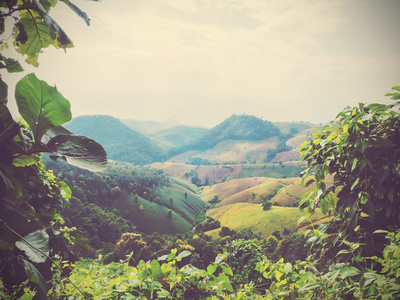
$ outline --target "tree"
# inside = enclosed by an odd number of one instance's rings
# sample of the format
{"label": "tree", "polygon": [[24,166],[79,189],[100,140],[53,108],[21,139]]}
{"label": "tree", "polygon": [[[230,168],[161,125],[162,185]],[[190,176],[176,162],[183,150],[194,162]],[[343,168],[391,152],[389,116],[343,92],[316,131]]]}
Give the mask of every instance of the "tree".
{"label": "tree", "polygon": [[[303,196],[299,205],[307,209],[311,215],[318,205],[326,215],[331,209],[336,217],[329,223],[320,228],[325,237],[329,237],[325,244],[330,251],[337,251],[341,249],[333,247],[343,236],[352,241],[357,241],[365,245],[358,249],[368,253],[380,253],[383,247],[383,239],[372,233],[379,229],[393,231],[399,228],[400,220],[400,126],[399,101],[390,105],[380,104],[374,104],[366,105],[361,103],[358,107],[347,108],[336,117],[336,121],[313,133],[308,141],[300,147],[302,162],[305,168],[301,175],[303,182],[311,175],[315,175],[305,183],[306,187],[312,183],[316,183],[317,189],[310,191]],[[394,100],[400,100],[400,86],[395,86],[395,93],[385,94]],[[333,183],[328,187],[326,179],[327,175],[333,176]],[[322,242],[322,236],[313,242]]]}

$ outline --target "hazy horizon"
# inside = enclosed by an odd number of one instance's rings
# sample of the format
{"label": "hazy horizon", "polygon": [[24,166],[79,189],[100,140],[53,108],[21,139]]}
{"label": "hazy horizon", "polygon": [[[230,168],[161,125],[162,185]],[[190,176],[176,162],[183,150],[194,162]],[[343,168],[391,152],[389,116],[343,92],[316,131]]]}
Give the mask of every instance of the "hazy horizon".
{"label": "hazy horizon", "polygon": [[[391,102],[383,96],[391,91],[391,87],[400,84],[400,42],[398,38],[400,1],[346,0],[332,1],[188,0],[154,0],[129,2],[104,0],[103,2],[76,1],[76,5],[89,15],[92,24],[88,26],[62,3],[58,4],[52,15],[74,43],[75,47],[65,51],[48,48],[39,57],[39,69],[24,65],[25,73],[3,74],[3,79],[9,86],[9,106],[14,116],[17,114],[13,96],[14,84],[27,73],[35,72],[39,78],[55,86],[70,101],[73,116],[96,114],[106,114],[122,119],[165,121],[171,119],[185,125],[211,128],[235,113],[253,115],[273,122],[284,121],[301,121],[315,123],[329,123],[345,106],[354,106],[361,102]],[[3,52],[23,62],[23,58],[9,50]]]}

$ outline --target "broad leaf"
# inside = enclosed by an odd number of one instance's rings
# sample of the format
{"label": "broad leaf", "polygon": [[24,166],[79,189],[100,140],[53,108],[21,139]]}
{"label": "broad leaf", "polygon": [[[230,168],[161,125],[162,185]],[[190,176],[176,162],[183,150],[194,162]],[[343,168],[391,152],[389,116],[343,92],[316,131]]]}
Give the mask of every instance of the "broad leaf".
{"label": "broad leaf", "polygon": [[[20,10],[20,15],[19,26],[14,27],[13,35],[16,41],[16,50],[22,55],[28,55],[26,62],[34,66],[38,66],[37,60],[38,56],[42,49],[52,45],[57,49],[60,47],[64,48],[73,47],[71,40],[66,35],[62,29],[58,25],[45,11],[40,13],[31,9],[29,10]],[[27,39],[21,40],[21,29],[27,33]],[[36,5],[41,3],[39,1],[35,1]]]}
{"label": "broad leaf", "polygon": [[152,276],[153,280],[157,281],[161,281],[162,277],[162,273],[160,263],[156,260],[152,260],[150,264],[151,266]]}
{"label": "broad leaf", "polygon": [[217,270],[218,265],[214,264],[211,264],[207,266],[207,272],[210,276],[211,275]]}
{"label": "broad leaf", "polygon": [[64,198],[70,198],[72,196],[72,192],[69,186],[64,182],[63,181],[59,181],[59,183],[62,187],[62,189],[61,193]]}
{"label": "broad leaf", "polygon": [[[18,260],[19,264],[23,267],[28,278],[32,283],[36,284],[38,293],[37,298],[38,299],[48,299],[47,294],[47,293],[49,289],[45,279],[44,278],[34,265],[21,256],[18,256]],[[21,299],[23,298],[18,298]]]}
{"label": "broad leaf", "polygon": [[348,277],[350,277],[361,274],[361,273],[357,268],[350,266],[346,266],[339,269],[339,274],[340,278],[344,279]]}
{"label": "broad leaf", "polygon": [[[47,233],[43,230],[38,230],[31,233],[25,236],[24,235],[24,240],[22,239],[16,242],[15,244],[17,248],[25,252],[26,256],[34,263],[41,263],[45,262],[49,253],[49,237]],[[39,249],[40,251],[36,250]],[[46,255],[42,254],[45,253]]]}
{"label": "broad leaf", "polygon": [[42,136],[41,141],[42,143],[46,144],[54,137],[59,135],[72,134],[72,133],[63,127],[62,126],[59,126],[51,128]]}
{"label": "broad leaf", "polygon": [[93,172],[101,172],[106,170],[107,166],[107,160],[106,153],[103,147],[94,140],[84,136],[76,135],[58,135],[50,140],[47,145],[49,151],[50,151],[70,164]]}
{"label": "broad leaf", "polygon": [[38,79],[33,72],[27,75],[16,84],[15,96],[20,114],[28,124],[33,132],[36,141],[40,141],[45,132],[46,132],[51,128],[61,125],[71,120],[72,115],[71,114],[69,101],[62,96],[62,94],[57,91],[57,88],[49,86],[46,82]]}
{"label": "broad leaf", "polygon": [[183,251],[180,253],[179,254],[177,257],[179,259],[181,259],[190,255],[191,255],[191,252],[186,250],[184,251]]}
{"label": "broad leaf", "polygon": [[219,281],[223,283],[222,284],[226,290],[230,291],[228,292],[233,292],[233,288],[230,281],[228,277],[225,273],[220,273],[218,277]]}

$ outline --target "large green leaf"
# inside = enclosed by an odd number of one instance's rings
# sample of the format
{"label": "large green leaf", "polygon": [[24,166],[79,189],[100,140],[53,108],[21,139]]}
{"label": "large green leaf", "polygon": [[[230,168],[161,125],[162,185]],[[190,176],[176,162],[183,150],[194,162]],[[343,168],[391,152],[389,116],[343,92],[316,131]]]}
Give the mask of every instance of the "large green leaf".
{"label": "large green leaf", "polygon": [[46,82],[38,79],[33,72],[27,75],[16,84],[15,96],[20,114],[28,124],[33,132],[36,141],[40,141],[45,132],[46,132],[51,128],[61,125],[71,120],[70,102],[64,98],[62,94],[54,87],[49,86]]}
{"label": "large green leaf", "polygon": [[33,262],[37,263],[41,263],[45,262],[49,253],[49,237],[45,230],[38,230],[27,235],[22,239],[16,242],[15,244],[17,248],[25,252],[26,256]]}
{"label": "large green leaf", "polygon": [[84,136],[76,135],[58,135],[50,140],[47,145],[49,151],[53,152],[56,156],[61,158],[70,164],[78,167],[84,169],[95,172],[101,172],[106,170],[107,166],[107,160],[106,153],[103,147],[94,140]]}

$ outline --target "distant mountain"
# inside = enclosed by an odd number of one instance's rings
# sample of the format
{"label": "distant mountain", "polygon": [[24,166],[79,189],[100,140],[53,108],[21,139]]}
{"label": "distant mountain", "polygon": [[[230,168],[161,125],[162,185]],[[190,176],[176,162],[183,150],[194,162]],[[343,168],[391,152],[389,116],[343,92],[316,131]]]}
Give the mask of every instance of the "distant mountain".
{"label": "distant mountain", "polygon": [[254,116],[248,115],[237,115],[233,115],[211,129],[202,137],[191,144],[180,148],[172,152],[176,155],[191,150],[204,150],[209,149],[221,142],[228,140],[250,140],[255,141],[267,139],[276,136],[281,136],[280,130],[269,121],[265,121]]}
{"label": "distant mountain", "polygon": [[81,134],[93,138],[105,148],[109,159],[129,162],[137,165],[141,165],[163,160],[165,156],[165,151],[158,146],[146,136],[126,126],[119,120],[113,117],[105,115],[93,115],[89,116],[80,116],[73,119],[64,126],[75,134]]}
{"label": "distant mountain", "polygon": [[222,141],[230,139],[237,140],[261,140],[269,138],[275,136],[280,135],[280,130],[276,127],[269,121],[265,121],[261,119],[254,116],[248,115],[233,115],[221,123],[210,130],[210,131],[203,139],[207,144],[208,147],[212,147],[218,143]]}
{"label": "distant mountain", "polygon": [[129,119],[125,119],[127,120],[121,120],[121,122],[130,128],[143,134],[153,134],[160,131],[168,129],[172,127],[180,125],[177,121],[170,120],[163,122],[152,121],[148,120],[148,121]]}
{"label": "distant mountain", "polygon": [[191,127],[183,125],[179,125],[171,128],[160,131],[150,136],[154,141],[156,143],[161,147],[168,150],[175,148],[181,147],[192,143],[202,137],[209,132],[209,129],[203,128],[199,128]]}

